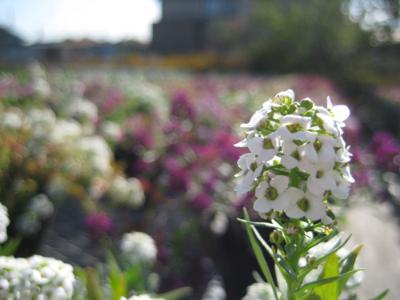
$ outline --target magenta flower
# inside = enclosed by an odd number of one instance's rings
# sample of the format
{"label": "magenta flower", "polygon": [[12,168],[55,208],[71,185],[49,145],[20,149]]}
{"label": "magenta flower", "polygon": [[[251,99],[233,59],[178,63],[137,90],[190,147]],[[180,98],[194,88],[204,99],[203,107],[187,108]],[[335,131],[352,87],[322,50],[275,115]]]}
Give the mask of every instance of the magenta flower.
{"label": "magenta flower", "polygon": [[110,233],[113,227],[112,221],[111,219],[106,213],[102,212],[97,212],[90,214],[86,217],[85,222],[85,226],[94,237],[98,237],[102,235]]}
{"label": "magenta flower", "polygon": [[399,167],[395,159],[400,153],[400,145],[392,135],[388,133],[384,132],[378,132],[374,134],[371,146],[371,148],[374,154],[376,162],[382,167],[386,168],[390,170],[395,170]]}
{"label": "magenta flower", "polygon": [[213,200],[208,194],[204,192],[201,192],[195,196],[192,200],[192,203],[193,207],[201,211],[205,210],[211,207]]}
{"label": "magenta flower", "polygon": [[181,192],[185,192],[188,190],[190,183],[190,175],[188,171],[188,170],[181,166],[177,160],[173,158],[170,158],[165,161],[164,166],[169,176],[169,184],[171,189],[177,191]]}
{"label": "magenta flower", "polygon": [[186,91],[177,91],[172,95],[171,110],[171,117],[174,118],[181,120],[189,120],[194,123],[196,116],[195,109],[190,101],[189,96]]}

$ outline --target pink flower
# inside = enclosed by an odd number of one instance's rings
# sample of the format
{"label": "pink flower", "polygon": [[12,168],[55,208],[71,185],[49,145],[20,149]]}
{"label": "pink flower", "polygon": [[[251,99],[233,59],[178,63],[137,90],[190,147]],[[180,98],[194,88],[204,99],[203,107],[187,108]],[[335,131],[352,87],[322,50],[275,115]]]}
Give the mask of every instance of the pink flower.
{"label": "pink flower", "polygon": [[85,220],[85,225],[92,235],[95,237],[110,233],[113,227],[112,221],[111,219],[106,213],[102,212],[96,212],[87,216]]}
{"label": "pink flower", "polygon": [[201,210],[201,211],[210,208],[213,202],[213,199],[207,193],[201,192],[195,196],[192,200],[192,204],[194,208]]}

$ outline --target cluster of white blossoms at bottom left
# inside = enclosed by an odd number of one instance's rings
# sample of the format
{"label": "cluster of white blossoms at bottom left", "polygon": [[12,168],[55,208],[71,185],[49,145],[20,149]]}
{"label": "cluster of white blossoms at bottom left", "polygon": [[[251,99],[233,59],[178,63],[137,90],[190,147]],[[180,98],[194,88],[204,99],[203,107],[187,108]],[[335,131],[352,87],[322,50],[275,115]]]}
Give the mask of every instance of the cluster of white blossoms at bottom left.
{"label": "cluster of white blossoms at bottom left", "polygon": [[7,239],[7,226],[8,226],[10,221],[9,220],[7,208],[0,203],[0,243],[2,243],[6,241]]}
{"label": "cluster of white blossoms at bottom left", "polygon": [[0,257],[0,300],[29,300],[33,299],[42,300],[64,300],[71,299],[75,280],[72,266],[55,259],[36,255],[28,258]]}

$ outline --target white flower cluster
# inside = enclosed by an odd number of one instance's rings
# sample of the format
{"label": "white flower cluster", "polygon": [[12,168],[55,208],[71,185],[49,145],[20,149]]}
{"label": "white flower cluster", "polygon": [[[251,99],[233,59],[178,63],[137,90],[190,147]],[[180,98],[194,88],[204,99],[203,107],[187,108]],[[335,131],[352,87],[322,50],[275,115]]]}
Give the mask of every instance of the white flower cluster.
{"label": "white flower cluster", "polygon": [[66,300],[72,298],[74,284],[75,280],[72,266],[55,259],[35,255],[29,258],[0,257],[0,300],[31,300],[36,299],[47,300]]}
{"label": "white flower cluster", "polygon": [[141,232],[132,232],[124,234],[121,241],[120,248],[124,255],[133,263],[144,263],[149,264],[153,263],[156,259],[157,255],[157,248],[155,242],[152,237],[145,233]]}
{"label": "white flower cluster", "polygon": [[268,283],[254,283],[247,288],[247,292],[245,296],[242,300],[270,300],[274,299],[274,296],[272,288]]}
{"label": "white flower cluster", "polygon": [[247,147],[250,152],[241,156],[238,161],[238,165],[241,170],[237,175],[243,178],[236,188],[237,193],[243,194],[255,188],[256,199],[253,209],[263,214],[273,210],[284,211],[289,218],[300,218],[304,217],[329,223],[331,219],[327,216],[325,203],[329,196],[344,200],[348,197],[350,184],[354,181],[350,173],[348,164],[351,158],[351,154],[342,137],[344,124],[350,113],[348,108],[343,105],[333,106],[328,96],[327,108],[318,106],[309,98],[296,102],[292,89],[278,94],[272,99],[265,102],[260,110],[256,111],[248,123],[240,125],[247,130],[245,139],[238,143],[236,147]]}
{"label": "white flower cluster", "polygon": [[111,183],[109,191],[111,198],[117,203],[127,205],[134,208],[138,207],[142,205],[144,201],[144,194],[141,183],[138,179],[134,178],[126,178],[122,176],[115,176]]}
{"label": "white flower cluster", "polygon": [[8,215],[8,211],[6,207],[0,203],[0,243],[2,243],[6,241],[7,239],[7,228],[10,222]]}

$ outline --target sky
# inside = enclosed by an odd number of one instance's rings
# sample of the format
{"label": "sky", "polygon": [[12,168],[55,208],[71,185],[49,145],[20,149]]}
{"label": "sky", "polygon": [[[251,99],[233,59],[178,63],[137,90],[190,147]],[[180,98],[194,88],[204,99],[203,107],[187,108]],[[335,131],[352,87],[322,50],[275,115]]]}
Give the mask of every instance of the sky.
{"label": "sky", "polygon": [[28,43],[61,41],[67,38],[77,39],[88,38],[99,40],[116,41],[127,39],[134,39],[147,43],[151,38],[151,24],[157,22],[161,16],[160,0],[0,0],[0,25],[10,29]]}

